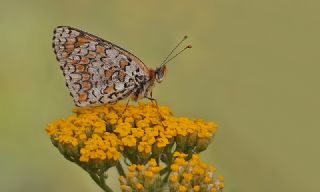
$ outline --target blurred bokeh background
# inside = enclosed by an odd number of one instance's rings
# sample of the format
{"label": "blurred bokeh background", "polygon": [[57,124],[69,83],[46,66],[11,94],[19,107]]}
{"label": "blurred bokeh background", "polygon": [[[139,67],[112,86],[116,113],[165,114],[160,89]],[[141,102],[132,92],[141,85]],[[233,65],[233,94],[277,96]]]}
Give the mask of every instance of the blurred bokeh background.
{"label": "blurred bokeh background", "polygon": [[[313,192],[320,191],[319,177],[320,167],[319,141],[320,129],[320,62],[320,2],[316,0],[275,0],[259,1],[255,0],[151,1],[146,0],[134,1],[57,0],[53,1],[38,0],[0,0],[0,107],[0,192],[7,192],[79,192],[100,191],[88,175],[80,168],[64,159],[52,145],[44,130],[47,124],[57,119],[69,116],[73,105],[51,47],[52,29],[58,25],[69,25],[97,35],[121,46],[136,54],[150,67],[156,67],[179,40],[186,34],[190,36],[189,41],[194,47],[168,65],[168,74],[166,80],[155,88],[154,95],[161,105],[170,106],[177,116],[197,117],[218,123],[220,127],[214,141],[206,152],[202,154],[203,161],[216,166],[220,175],[224,175],[226,180],[225,192],[276,192],[285,191],[296,192],[304,191]],[[117,187],[116,176],[112,171],[109,182],[112,187]]]}

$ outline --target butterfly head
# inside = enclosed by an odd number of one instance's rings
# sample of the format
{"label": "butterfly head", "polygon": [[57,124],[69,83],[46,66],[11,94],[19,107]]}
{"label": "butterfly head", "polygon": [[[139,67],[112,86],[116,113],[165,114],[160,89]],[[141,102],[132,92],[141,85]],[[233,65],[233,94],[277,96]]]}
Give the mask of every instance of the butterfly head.
{"label": "butterfly head", "polygon": [[176,45],[164,60],[161,64],[160,67],[156,68],[155,72],[154,70],[155,80],[158,82],[156,83],[161,83],[163,80],[166,74],[166,64],[170,62],[173,59],[179,55],[187,49],[192,48],[192,46],[190,45],[186,46],[185,48],[181,50],[173,56],[171,57],[170,57],[181,44],[181,43],[187,39],[187,36],[184,36],[182,40]]}
{"label": "butterfly head", "polygon": [[156,68],[155,73],[155,80],[156,78],[157,83],[161,83],[163,80],[166,74],[166,65],[162,65],[158,68]]}

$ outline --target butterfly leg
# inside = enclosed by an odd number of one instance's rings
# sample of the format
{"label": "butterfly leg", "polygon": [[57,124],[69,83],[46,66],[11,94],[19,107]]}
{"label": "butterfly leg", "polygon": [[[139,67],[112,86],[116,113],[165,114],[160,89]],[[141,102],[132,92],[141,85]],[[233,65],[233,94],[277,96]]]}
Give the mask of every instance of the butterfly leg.
{"label": "butterfly leg", "polygon": [[162,116],[159,109],[158,103],[156,99],[151,97],[146,96],[143,98],[145,98],[151,101],[151,102],[155,102],[157,109],[158,114],[162,125],[164,128],[165,126],[163,123],[164,118]]}
{"label": "butterfly leg", "polygon": [[121,114],[119,115],[118,122],[120,120],[127,109],[130,101],[130,97],[127,101],[125,108]]}

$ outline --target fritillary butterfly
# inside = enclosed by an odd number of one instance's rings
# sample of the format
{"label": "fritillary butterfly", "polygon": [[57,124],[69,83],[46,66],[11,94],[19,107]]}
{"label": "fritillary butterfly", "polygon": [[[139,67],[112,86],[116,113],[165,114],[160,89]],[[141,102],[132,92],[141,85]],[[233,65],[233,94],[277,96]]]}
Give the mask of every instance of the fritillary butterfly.
{"label": "fritillary butterfly", "polygon": [[[163,80],[166,73],[166,64],[170,59],[166,58],[164,62],[159,67],[154,70],[149,68],[137,57],[128,51],[108,41],[102,39],[96,36],[72,27],[64,26],[59,26],[54,29],[53,42],[53,48],[62,71],[68,88],[76,106],[83,107],[116,102],[130,96],[136,101],[142,98],[151,98],[150,95],[155,82],[159,83]],[[184,50],[192,47],[188,45]],[[181,41],[171,53],[177,48]],[[182,52],[181,51],[173,57]]]}

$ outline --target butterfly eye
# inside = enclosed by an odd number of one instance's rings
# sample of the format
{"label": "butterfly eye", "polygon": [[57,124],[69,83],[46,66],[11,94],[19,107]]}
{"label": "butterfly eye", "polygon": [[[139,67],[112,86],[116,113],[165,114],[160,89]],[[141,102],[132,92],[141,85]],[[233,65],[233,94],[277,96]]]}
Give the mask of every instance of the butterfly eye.
{"label": "butterfly eye", "polygon": [[159,83],[161,83],[163,80],[166,73],[166,65],[165,65],[161,66],[162,67],[156,69],[155,73],[156,77],[156,81]]}

